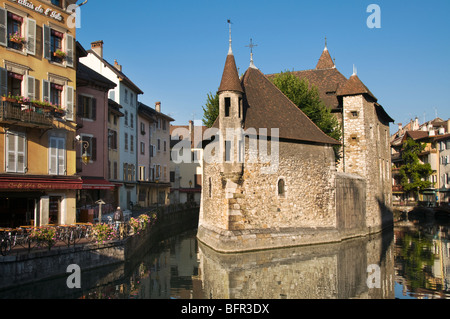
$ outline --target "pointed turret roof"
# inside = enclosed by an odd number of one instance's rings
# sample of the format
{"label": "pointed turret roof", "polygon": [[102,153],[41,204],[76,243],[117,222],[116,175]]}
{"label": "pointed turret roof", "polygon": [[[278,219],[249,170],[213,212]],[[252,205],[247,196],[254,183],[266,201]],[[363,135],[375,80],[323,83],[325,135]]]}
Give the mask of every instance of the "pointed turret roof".
{"label": "pointed turret roof", "polygon": [[[340,142],[328,136],[315,124],[287,97],[258,69],[249,67],[245,73],[241,80],[241,85],[245,92],[245,96],[243,101],[244,111],[244,130],[255,128],[257,129],[266,128],[269,135],[272,129],[279,129],[279,137],[283,139],[333,145],[338,145]],[[220,117],[219,116],[212,127],[219,128]]]}
{"label": "pointed turret roof", "polygon": [[363,83],[359,78],[355,72],[347,81],[337,92],[337,96],[351,95],[355,95],[366,94],[368,95],[376,101],[377,101],[377,99]]}
{"label": "pointed turret roof", "polygon": [[225,91],[234,91],[238,92],[243,93],[242,87],[239,78],[234,56],[230,48],[230,51],[227,56],[224,69],[220,86],[218,90],[218,93]]}
{"label": "pointed turret roof", "polygon": [[326,46],[320,58],[316,67],[316,70],[324,69],[335,68],[335,65],[328,50]]}

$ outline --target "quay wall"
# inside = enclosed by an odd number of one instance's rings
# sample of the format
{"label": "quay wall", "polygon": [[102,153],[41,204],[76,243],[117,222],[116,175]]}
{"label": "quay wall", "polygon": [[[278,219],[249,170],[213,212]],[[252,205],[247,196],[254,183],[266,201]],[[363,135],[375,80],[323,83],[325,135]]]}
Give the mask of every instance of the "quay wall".
{"label": "quay wall", "polygon": [[144,253],[160,240],[182,231],[197,227],[198,221],[198,208],[194,208],[185,211],[158,215],[158,222],[150,228],[132,237],[103,244],[90,243],[71,247],[60,247],[45,251],[37,251],[6,256],[0,256],[0,290],[31,283],[52,278],[71,275],[67,271],[68,266],[74,264],[79,266],[82,273],[98,268],[125,263],[131,260],[135,255]]}

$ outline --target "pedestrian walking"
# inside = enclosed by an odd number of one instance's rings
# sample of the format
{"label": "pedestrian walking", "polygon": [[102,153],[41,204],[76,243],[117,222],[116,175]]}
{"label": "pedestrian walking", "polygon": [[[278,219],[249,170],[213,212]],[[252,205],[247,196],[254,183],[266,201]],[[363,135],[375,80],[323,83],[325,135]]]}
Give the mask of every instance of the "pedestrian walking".
{"label": "pedestrian walking", "polygon": [[124,219],[124,216],[121,207],[117,207],[117,208],[114,214],[113,219],[113,220],[115,224],[116,231],[118,231],[121,223],[123,223]]}

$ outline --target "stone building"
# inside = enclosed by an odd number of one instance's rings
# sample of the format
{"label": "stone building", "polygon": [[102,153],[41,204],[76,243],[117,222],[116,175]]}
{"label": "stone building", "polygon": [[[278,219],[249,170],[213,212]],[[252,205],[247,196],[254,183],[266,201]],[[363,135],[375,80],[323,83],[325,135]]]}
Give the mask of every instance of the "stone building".
{"label": "stone building", "polygon": [[[332,147],[341,143],[326,135],[259,70],[254,66],[253,61],[243,76],[239,78],[230,43],[230,48],[219,89],[219,115],[213,127],[217,130],[216,137],[204,150],[204,170],[202,200],[198,236],[199,240],[216,250],[225,252],[253,250],[329,242],[379,231],[393,221],[390,211],[390,182],[388,170],[390,166],[389,141],[389,117],[374,97],[355,74],[349,79],[337,76],[337,82],[324,90],[334,89],[335,113],[340,114],[344,129],[342,168],[338,172]],[[335,69],[334,64],[326,49],[318,65],[323,77]]]}
{"label": "stone building", "polygon": [[[376,227],[379,207],[385,207],[385,213],[392,204],[390,140],[390,133],[389,124],[395,121],[386,112],[372,92],[365,86],[358,76],[355,67],[352,76],[348,79],[338,70],[326,44],[324,49],[315,68],[310,70],[296,71],[291,72],[300,79],[306,79],[310,85],[317,87],[321,100],[331,111],[335,115],[342,127],[342,140],[341,159],[337,166],[337,171],[359,175],[367,180],[366,197],[366,205],[368,216],[368,227]],[[268,75],[269,78],[274,75]]]}

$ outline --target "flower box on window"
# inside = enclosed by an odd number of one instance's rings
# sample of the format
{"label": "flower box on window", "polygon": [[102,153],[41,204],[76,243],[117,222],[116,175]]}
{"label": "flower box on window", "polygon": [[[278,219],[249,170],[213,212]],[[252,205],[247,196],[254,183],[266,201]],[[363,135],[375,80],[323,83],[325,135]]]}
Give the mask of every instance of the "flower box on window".
{"label": "flower box on window", "polygon": [[23,44],[25,42],[25,38],[21,36],[19,32],[14,32],[16,33],[10,34],[9,39],[12,42],[19,44]]}
{"label": "flower box on window", "polygon": [[66,53],[60,50],[56,50],[53,54],[54,56],[62,59],[66,57]]}
{"label": "flower box on window", "polygon": [[1,97],[2,101],[7,102],[13,103],[17,103],[17,99],[12,97],[4,96]]}

